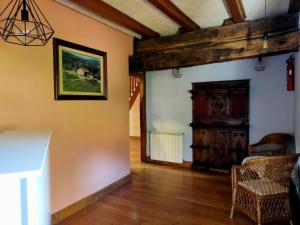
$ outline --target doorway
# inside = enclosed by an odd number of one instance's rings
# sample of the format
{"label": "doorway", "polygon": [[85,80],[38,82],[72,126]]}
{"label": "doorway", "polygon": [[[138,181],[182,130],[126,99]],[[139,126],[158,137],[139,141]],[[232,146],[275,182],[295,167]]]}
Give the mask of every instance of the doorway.
{"label": "doorway", "polygon": [[140,162],[141,160],[140,144],[141,130],[140,109],[141,96],[140,91],[141,83],[140,74],[131,74],[129,77],[129,121],[130,153],[130,159],[131,165],[133,165]]}

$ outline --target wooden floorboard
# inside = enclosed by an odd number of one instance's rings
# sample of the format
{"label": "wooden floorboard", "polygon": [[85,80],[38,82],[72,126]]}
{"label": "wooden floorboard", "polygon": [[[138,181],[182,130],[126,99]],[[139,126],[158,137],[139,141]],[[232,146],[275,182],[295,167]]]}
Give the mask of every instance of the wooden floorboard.
{"label": "wooden floorboard", "polygon": [[231,194],[230,175],[228,174],[213,172],[198,172],[188,169],[140,163],[139,139],[131,139],[130,145],[131,151],[132,182],[115,191],[92,205],[82,210],[59,224],[60,225],[251,225],[255,224],[246,217],[239,214],[235,214],[234,219],[230,221],[229,217],[231,201]]}

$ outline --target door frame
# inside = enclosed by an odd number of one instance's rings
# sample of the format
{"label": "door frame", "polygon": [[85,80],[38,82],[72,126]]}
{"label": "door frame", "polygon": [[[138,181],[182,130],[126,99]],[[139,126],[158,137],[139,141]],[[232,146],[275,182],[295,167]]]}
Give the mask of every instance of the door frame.
{"label": "door frame", "polygon": [[146,73],[144,72],[142,73],[130,73],[129,76],[138,77],[140,80],[140,143],[141,157],[141,161],[143,162],[147,162],[147,155],[146,151],[147,145],[147,127],[146,122],[147,124],[146,117]]}

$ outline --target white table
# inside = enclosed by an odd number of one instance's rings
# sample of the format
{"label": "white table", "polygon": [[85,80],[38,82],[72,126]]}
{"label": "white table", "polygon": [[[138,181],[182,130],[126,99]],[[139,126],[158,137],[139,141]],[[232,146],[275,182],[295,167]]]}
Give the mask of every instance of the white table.
{"label": "white table", "polygon": [[51,225],[49,195],[48,155],[48,149],[50,137],[50,132],[14,131],[0,132],[0,224],[7,225]]}

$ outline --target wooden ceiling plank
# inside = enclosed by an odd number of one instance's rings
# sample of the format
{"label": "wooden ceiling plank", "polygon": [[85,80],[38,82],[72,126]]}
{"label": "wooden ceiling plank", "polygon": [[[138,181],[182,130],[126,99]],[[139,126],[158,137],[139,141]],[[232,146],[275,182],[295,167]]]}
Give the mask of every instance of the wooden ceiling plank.
{"label": "wooden ceiling plank", "polygon": [[151,3],[173,20],[177,23],[186,31],[194,31],[200,29],[200,26],[189,18],[186,14],[181,11],[174,3],[169,0],[147,0]]}
{"label": "wooden ceiling plank", "polygon": [[295,13],[300,11],[300,0],[290,0],[289,9],[289,13],[292,14],[290,13]]}
{"label": "wooden ceiling plank", "polygon": [[100,0],[90,0],[86,1],[78,0],[70,0],[70,2],[72,2],[92,12],[113,22],[137,33],[142,35],[143,39],[145,39],[156,38],[160,36],[159,33],[158,33],[138,22],[120,11],[114,8],[108,4]]}
{"label": "wooden ceiling plank", "polygon": [[226,6],[229,13],[235,23],[237,23],[244,22],[246,17],[245,11],[243,5],[242,0],[224,0],[225,6]]}

